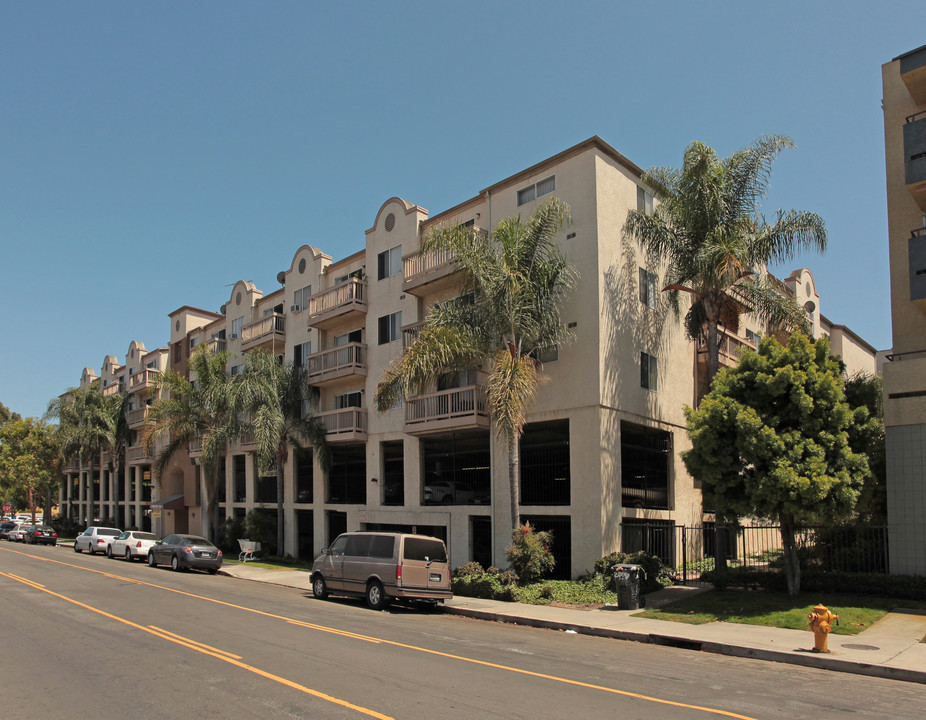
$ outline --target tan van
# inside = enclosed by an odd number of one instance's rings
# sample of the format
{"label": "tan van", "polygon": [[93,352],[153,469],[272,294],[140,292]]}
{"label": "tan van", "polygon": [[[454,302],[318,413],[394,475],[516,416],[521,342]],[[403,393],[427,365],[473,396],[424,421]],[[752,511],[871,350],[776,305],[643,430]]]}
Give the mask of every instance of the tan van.
{"label": "tan van", "polygon": [[446,548],[442,540],[428,536],[398,533],[364,532],[352,532],[339,535],[314,562],[311,577],[313,595],[321,600],[331,594],[365,597],[368,605],[373,609],[382,609],[392,599],[421,600],[435,602],[452,598],[450,571]]}

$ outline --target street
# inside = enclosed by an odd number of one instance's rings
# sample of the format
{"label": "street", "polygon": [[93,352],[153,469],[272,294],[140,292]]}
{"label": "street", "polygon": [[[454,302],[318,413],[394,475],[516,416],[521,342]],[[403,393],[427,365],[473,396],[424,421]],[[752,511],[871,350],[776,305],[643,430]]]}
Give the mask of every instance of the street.
{"label": "street", "polygon": [[480,718],[795,718],[920,718],[926,705],[926,689],[921,685],[523,627],[515,627],[401,608],[376,613],[355,600],[314,601],[307,586],[301,591],[197,572],[183,572],[74,553],[68,548],[0,544],[0,583],[4,715],[37,717],[152,718]]}

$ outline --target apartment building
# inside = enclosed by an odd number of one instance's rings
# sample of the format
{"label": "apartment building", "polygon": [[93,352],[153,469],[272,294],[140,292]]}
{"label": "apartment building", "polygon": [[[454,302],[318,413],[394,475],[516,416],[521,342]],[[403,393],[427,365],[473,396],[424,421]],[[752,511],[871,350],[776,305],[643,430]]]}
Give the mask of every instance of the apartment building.
{"label": "apartment building", "polygon": [[[446,539],[454,566],[472,560],[501,567],[510,537],[507,448],[492,435],[481,368],[442,377],[423,393],[384,414],[373,410],[372,399],[383,372],[415,338],[431,306],[460,296],[460,279],[451,257],[420,252],[421,239],[432,227],[461,224],[489,232],[502,218],[528,214],[553,195],[568,203],[574,220],[558,241],[580,278],[562,313],[576,340],[543,358],[543,382],[528,417],[520,447],[522,518],[553,532],[558,575],[569,578],[589,569],[596,558],[618,548],[640,549],[653,526],[700,525],[713,519],[702,511],[700,490],[685,471],[679,453],[688,447],[684,411],[702,393],[707,361],[705,350],[690,342],[661,292],[660,268],[621,236],[628,209],[652,210],[653,198],[640,183],[641,169],[597,136],[484,189],[471,198],[433,217],[424,209],[394,196],[378,209],[361,251],[336,261],[319,249],[304,244],[277,277],[280,288],[266,295],[249,282],[238,281],[217,313],[184,305],[170,314],[170,342],[161,359],[171,368],[185,374],[190,352],[201,342],[229,352],[228,372],[241,372],[246,354],[261,348],[305,368],[320,397],[314,414],[324,423],[332,450],[331,471],[323,472],[310,451],[292,451],[284,473],[285,552],[309,559],[345,529],[420,531]],[[219,506],[222,518],[242,517],[251,510],[276,515],[276,479],[257,474],[253,445],[246,438],[228,449],[220,474]],[[202,531],[202,483],[195,446],[164,473],[152,509],[155,532]],[[874,370],[874,350],[843,326],[834,325],[820,314],[820,299],[810,271],[801,268],[780,284],[808,311],[815,333],[828,334],[854,369]],[[735,364],[740,347],[754,345],[765,328],[747,315],[723,331],[722,364]]]}
{"label": "apartment building", "polygon": [[893,347],[883,370],[887,468],[887,496],[890,531],[890,564],[892,572],[926,574],[926,372],[926,45],[897,57],[882,66],[882,71]]}

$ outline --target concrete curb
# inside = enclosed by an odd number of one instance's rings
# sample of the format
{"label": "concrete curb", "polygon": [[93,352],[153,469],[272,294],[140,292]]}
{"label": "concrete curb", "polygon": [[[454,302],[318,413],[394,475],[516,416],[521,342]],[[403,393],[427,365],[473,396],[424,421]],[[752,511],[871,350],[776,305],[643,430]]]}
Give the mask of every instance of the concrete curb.
{"label": "concrete curb", "polygon": [[440,606],[440,612],[475,619],[563,631],[570,631],[585,635],[667,646],[683,649],[782,663],[846,673],[926,684],[926,672],[838,659],[809,652],[801,654],[759,649],[715,642],[694,640],[671,635],[618,630],[578,624],[513,616],[495,612],[445,606]]}

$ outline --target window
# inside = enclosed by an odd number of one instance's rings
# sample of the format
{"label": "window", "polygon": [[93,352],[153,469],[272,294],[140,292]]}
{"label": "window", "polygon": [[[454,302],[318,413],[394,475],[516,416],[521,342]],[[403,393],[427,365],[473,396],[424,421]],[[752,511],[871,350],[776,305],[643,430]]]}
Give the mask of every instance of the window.
{"label": "window", "polygon": [[337,347],[345,345],[349,343],[362,343],[362,329],[357,329],[348,333],[341,334],[334,337],[334,346]]}
{"label": "window", "polygon": [[474,369],[438,374],[437,381],[437,390],[441,391],[472,386],[477,384],[477,371]]}
{"label": "window", "polygon": [[657,278],[656,274],[651,272],[641,266],[638,271],[639,283],[639,295],[641,303],[653,309],[656,309],[657,299]]}
{"label": "window", "polygon": [[378,333],[378,344],[384,344],[398,340],[401,336],[402,312],[398,311],[389,315],[383,316],[379,318]]}
{"label": "window", "polygon": [[362,407],[362,391],[356,391],[338,395],[335,396],[335,409],[344,409],[352,407]]}
{"label": "window", "polygon": [[639,185],[637,188],[637,211],[651,217],[654,213],[654,196]]}
{"label": "window", "polygon": [[570,505],[570,495],[569,420],[526,424],[519,442],[521,470],[520,500],[523,505]]}
{"label": "window", "polygon": [[403,441],[381,442],[383,494],[383,504],[399,506],[404,505],[404,456]]}
{"label": "window", "polygon": [[295,345],[293,351],[293,364],[297,367],[304,367],[306,363],[306,359],[312,352],[312,344],[310,340],[303,343]]}
{"label": "window", "polygon": [[242,364],[231,366],[230,371],[230,376],[236,376],[241,374],[243,370],[243,365]]}
{"label": "window", "polygon": [[756,332],[752,330],[747,328],[745,334],[746,340],[758,346],[760,339],[760,335]]}
{"label": "window", "polygon": [[313,454],[311,450],[299,448],[296,451],[295,457],[296,461],[296,501],[300,503],[309,503],[313,502],[314,479],[314,469]]}
{"label": "window", "polygon": [[518,191],[517,196],[517,203],[519,207],[544,195],[554,192],[555,188],[555,176],[551,176]]}
{"label": "window", "polygon": [[552,363],[558,361],[558,346],[553,346],[555,347],[536,350],[532,355],[542,364]]}
{"label": "window", "polygon": [[401,244],[378,254],[378,281],[393,276],[402,272]]}
{"label": "window", "polygon": [[641,378],[641,387],[654,391],[658,390],[658,383],[657,360],[656,356],[644,352],[640,352]]}
{"label": "window", "polygon": [[352,278],[362,279],[363,273],[363,269],[359,269],[340,276],[337,276],[334,280],[334,285],[345,283]]}
{"label": "window", "polygon": [[422,465],[424,478],[422,505],[489,505],[491,493],[490,437],[488,432],[454,434],[438,439],[421,438]]}
{"label": "window", "polygon": [[189,347],[191,352],[200,342],[201,338],[197,337],[191,337],[189,340]]}
{"label": "window", "polygon": [[243,324],[244,316],[236,318],[232,321],[231,332],[231,338],[234,339],[240,337]]}
{"label": "window", "polygon": [[350,445],[346,446],[331,446],[331,463],[328,475],[328,494],[327,501],[331,503],[362,504],[367,503],[366,492],[366,449],[364,445]]}
{"label": "window", "polygon": [[182,360],[182,342],[174,343],[173,350],[173,363],[180,363]]}
{"label": "window", "polygon": [[298,312],[307,309],[312,290],[311,285],[307,286],[294,292],[293,309],[294,312]]}
{"label": "window", "polygon": [[671,437],[670,433],[622,421],[620,428],[621,436],[621,464],[622,506],[627,507],[655,509],[669,509],[668,496],[669,472],[671,453]]}

